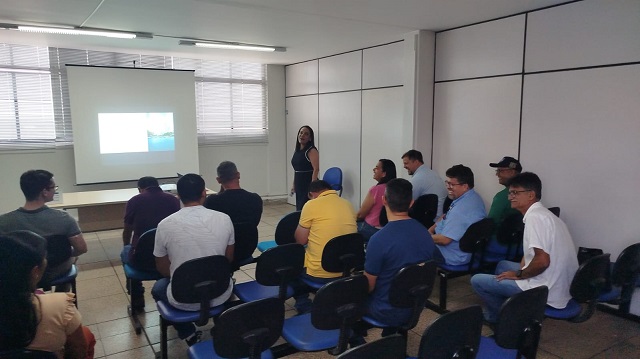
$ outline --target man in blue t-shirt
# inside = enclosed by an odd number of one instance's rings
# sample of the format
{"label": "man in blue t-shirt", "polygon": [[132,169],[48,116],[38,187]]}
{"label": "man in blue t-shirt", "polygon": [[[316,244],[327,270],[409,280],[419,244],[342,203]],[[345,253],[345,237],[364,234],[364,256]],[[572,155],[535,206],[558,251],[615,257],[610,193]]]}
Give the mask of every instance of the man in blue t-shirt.
{"label": "man in blue t-shirt", "polygon": [[370,296],[367,303],[368,315],[387,324],[392,327],[396,327],[405,323],[410,318],[411,308],[405,309],[393,307],[389,302],[389,292],[393,278],[402,267],[432,259],[435,247],[431,236],[425,227],[417,221],[409,217],[408,211],[412,202],[412,186],[410,182],[404,179],[399,178],[388,181],[383,199],[389,223],[371,237],[367,247],[364,273],[369,282]]}

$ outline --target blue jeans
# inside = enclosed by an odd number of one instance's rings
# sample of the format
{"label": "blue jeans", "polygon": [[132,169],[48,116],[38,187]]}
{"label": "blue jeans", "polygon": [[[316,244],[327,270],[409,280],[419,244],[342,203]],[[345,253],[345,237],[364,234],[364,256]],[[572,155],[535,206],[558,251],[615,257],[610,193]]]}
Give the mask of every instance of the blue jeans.
{"label": "blue jeans", "polygon": [[[130,283],[131,288],[127,288],[127,291],[131,290],[131,291],[137,293],[135,294],[140,294],[144,293],[144,288],[141,281],[132,279],[127,279]],[[125,245],[122,250],[120,255],[122,263],[130,265],[135,268],[135,266],[130,263],[129,258],[129,254],[131,250],[131,245]]]}
{"label": "blue jeans", "polygon": [[311,311],[312,302],[309,298],[309,293],[311,290],[308,285],[299,278],[303,277],[316,282],[326,284],[339,278],[322,278],[314,277],[309,275],[305,272],[300,275],[300,277],[296,278],[290,282],[290,285],[294,291],[294,296],[295,302],[294,306],[299,314],[303,314]]}
{"label": "blue jeans", "polygon": [[[497,315],[503,303],[510,297],[523,291],[517,284],[515,280],[505,279],[498,281],[495,279],[495,275],[485,274],[476,274],[471,279],[471,284],[475,292],[482,298],[486,305],[486,309],[484,313],[485,320],[494,323],[497,321]],[[495,273],[498,274],[508,271],[516,271],[520,269],[520,263],[502,260],[498,264]]]}
{"label": "blue jeans", "polygon": [[[170,282],[170,278],[163,278],[155,282],[151,292],[153,297],[156,301],[162,301],[169,304],[167,293],[167,289]],[[177,332],[180,339],[185,339],[195,333],[196,329],[194,324],[190,322],[186,322],[184,323],[172,323]]]}

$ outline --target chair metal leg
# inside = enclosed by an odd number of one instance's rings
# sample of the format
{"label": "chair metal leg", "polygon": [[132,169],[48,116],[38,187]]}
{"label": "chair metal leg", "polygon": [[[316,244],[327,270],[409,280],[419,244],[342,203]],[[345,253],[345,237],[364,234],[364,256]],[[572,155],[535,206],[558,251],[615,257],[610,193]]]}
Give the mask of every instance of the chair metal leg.
{"label": "chair metal leg", "polygon": [[77,309],[78,307],[78,298],[77,294],[76,279],[74,278],[71,283],[72,294],[73,292],[75,296],[75,305]]}
{"label": "chair metal leg", "polygon": [[161,316],[160,317],[160,323],[161,337],[160,341],[161,353],[161,358],[164,359],[168,359],[167,346],[167,336],[168,324],[166,320]]}
{"label": "chair metal leg", "polygon": [[141,334],[142,330],[142,325],[137,315],[136,309],[132,305],[137,301],[138,295],[143,295],[140,293],[136,293],[131,289],[133,289],[132,284],[132,280],[129,278],[126,279],[127,290],[130,296],[130,300],[131,302],[127,309],[136,333],[137,335]]}
{"label": "chair metal leg", "polygon": [[440,280],[439,304],[441,311],[446,311],[447,301],[447,274],[443,272],[439,272]]}

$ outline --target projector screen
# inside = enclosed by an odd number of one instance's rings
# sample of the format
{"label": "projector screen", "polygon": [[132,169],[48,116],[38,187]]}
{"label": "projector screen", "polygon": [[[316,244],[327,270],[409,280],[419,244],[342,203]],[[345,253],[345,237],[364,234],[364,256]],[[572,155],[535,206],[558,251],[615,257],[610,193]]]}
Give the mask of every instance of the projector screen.
{"label": "projector screen", "polygon": [[177,173],[199,173],[197,137],[194,72],[190,71],[104,67],[66,65],[67,71],[74,145],[76,184],[85,184],[136,180],[143,176],[153,176],[159,178],[175,177]]}

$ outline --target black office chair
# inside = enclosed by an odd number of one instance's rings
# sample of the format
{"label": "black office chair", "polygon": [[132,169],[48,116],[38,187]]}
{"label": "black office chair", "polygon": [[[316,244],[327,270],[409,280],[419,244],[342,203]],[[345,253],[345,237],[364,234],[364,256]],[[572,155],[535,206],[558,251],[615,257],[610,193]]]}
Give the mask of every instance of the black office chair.
{"label": "black office chair", "polygon": [[236,271],[242,266],[255,262],[253,255],[258,243],[258,228],[250,223],[239,222],[233,224],[234,228],[234,236],[235,240],[234,251],[234,259],[231,265],[231,270]]}
{"label": "black office chair", "polygon": [[282,337],[298,351],[318,351],[328,349],[330,354],[335,355],[340,354],[346,350],[351,326],[361,318],[365,310],[364,305],[368,295],[368,280],[364,275],[361,274],[338,279],[325,285],[318,290],[313,301],[311,312],[286,319],[283,328]]}
{"label": "black office chair", "polygon": [[160,301],[156,303],[160,316],[161,344],[161,355],[163,359],[167,359],[167,330],[170,323],[194,322],[199,326],[205,326],[210,318],[219,314],[224,310],[224,305],[210,307],[210,301],[226,292],[230,284],[231,273],[229,263],[226,257],[221,255],[214,255],[190,260],[182,264],[175,270],[171,279],[171,292],[175,300],[180,303],[191,304],[200,303],[200,311],[184,311],[171,306],[168,302]]}
{"label": "black office chair", "polygon": [[505,301],[499,311],[494,335],[490,337],[482,337],[476,359],[520,358],[535,359],[537,352],[548,294],[548,288],[544,285],[516,294]]}
{"label": "black office chair", "polygon": [[595,311],[598,299],[606,285],[610,263],[609,262],[610,254],[603,254],[589,259],[580,266],[575,274],[570,287],[570,293],[572,297],[564,309],[557,309],[550,306],[546,307],[545,314],[548,318],[567,320],[576,323],[580,323],[589,319]]}
{"label": "black office chair", "polygon": [[519,211],[506,217],[496,232],[496,238],[499,243],[507,246],[506,260],[518,262],[520,261],[523,255],[523,235],[524,229],[523,216]]}
{"label": "black office chair", "polygon": [[276,246],[269,249],[260,255],[257,259],[257,264],[255,272],[255,276],[256,280],[242,283],[235,285],[233,290],[235,295],[243,302],[250,302],[264,298],[275,297],[285,300],[293,296],[293,290],[288,284],[302,273],[304,269],[304,261],[305,249],[301,244],[293,243]]}
{"label": "black office chair", "polygon": [[338,356],[337,359],[354,359],[373,358],[396,359],[406,359],[406,339],[402,336],[398,334],[387,336],[369,343],[352,348]]}
{"label": "black office chair", "polygon": [[5,359],[56,359],[58,358],[56,354],[52,352],[49,352],[37,350],[23,349],[16,349],[14,350],[0,351],[0,358]]}
{"label": "black office chair", "polygon": [[385,206],[384,205],[381,209],[379,217],[379,220],[380,226],[384,227],[388,222],[388,219]]}
{"label": "black office chair", "polygon": [[447,196],[443,202],[443,214],[446,214],[450,208],[451,204],[454,201],[449,197]]}
{"label": "black office chair", "polygon": [[[598,300],[598,309],[606,312],[624,317],[628,317],[630,312],[630,306],[632,297],[635,290],[637,281],[640,276],[640,243],[636,243],[624,249],[618,257],[612,268],[610,279],[611,286],[600,294]],[[609,306],[617,306],[617,308]],[[602,304],[607,303],[608,305]]]}
{"label": "black office chair", "polygon": [[[69,238],[65,235],[52,235],[50,236],[45,236],[47,247],[47,268],[44,277],[48,277],[47,275],[48,269],[54,268],[67,261],[71,258],[73,249],[70,243]],[[51,289],[53,280],[48,282],[42,281],[37,285],[46,291]],[[72,287],[75,287],[75,278],[69,278],[70,279],[60,284],[72,283]],[[75,289],[71,290],[76,293]]]}
{"label": "black office chair", "polygon": [[153,252],[155,241],[156,228],[147,231],[140,235],[134,251],[133,247],[131,255],[134,266],[127,264],[123,264],[125,276],[127,280],[127,289],[130,295],[130,303],[127,308],[129,316],[132,320],[136,334],[140,334],[142,330],[142,325],[140,322],[133,304],[138,303],[143,300],[143,293],[134,292],[132,286],[131,280],[144,281],[150,281],[160,279],[164,277],[156,270],[155,263],[155,258]]}
{"label": "black office chair", "polygon": [[270,248],[274,247],[278,245],[290,243],[296,243],[294,235],[300,219],[301,211],[297,211],[284,215],[278,223],[276,227],[274,235],[275,239],[271,241],[262,241],[257,244],[257,249],[261,252],[263,252]]}
{"label": "black office chair", "polygon": [[435,218],[437,214],[438,198],[436,194],[426,194],[421,196],[416,199],[413,205],[409,210],[409,215],[413,218],[417,220],[427,228],[430,228],[434,223]]}
{"label": "black office chair", "polygon": [[[353,233],[336,237],[330,240],[325,246],[322,253],[321,264],[324,270],[331,273],[341,273],[341,277],[347,277],[355,270],[362,270],[364,266],[365,255],[364,250],[364,239],[360,233]],[[327,282],[317,282],[307,277],[301,277],[302,281],[312,288],[317,289],[323,286]]]}
{"label": "black office chair", "polygon": [[432,291],[435,279],[437,266],[434,260],[406,266],[397,272],[393,280],[388,295],[390,304],[395,307],[400,308],[411,308],[412,312],[408,321],[399,327],[393,327],[368,315],[363,316],[364,321],[376,327],[385,328],[390,328],[396,330],[406,338],[408,331],[416,326],[423,308]]}
{"label": "black office chair", "polygon": [[284,302],[277,298],[268,298],[242,304],[226,310],[216,319],[216,324],[211,330],[212,339],[195,344],[189,348],[188,353],[190,359],[234,358],[247,358],[251,359],[268,358],[274,358],[269,348],[280,338],[284,321]]}
{"label": "black office chair", "polygon": [[425,331],[420,342],[418,355],[417,359],[450,359],[454,358],[467,359],[474,359],[478,351],[482,328],[482,310],[480,306],[472,306],[467,308],[446,313],[435,320]]}
{"label": "black office chair", "polygon": [[482,268],[484,251],[487,242],[493,231],[494,223],[492,219],[485,218],[471,225],[470,225],[459,242],[460,249],[464,252],[472,254],[468,264],[458,265],[438,264],[438,269],[437,273],[440,279],[439,303],[438,305],[428,300],[426,304],[427,308],[431,309],[439,313],[443,313],[447,312],[446,306],[447,304],[447,280],[478,272]]}

